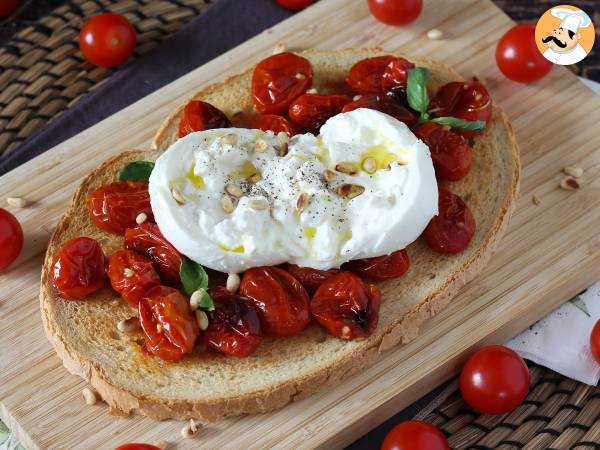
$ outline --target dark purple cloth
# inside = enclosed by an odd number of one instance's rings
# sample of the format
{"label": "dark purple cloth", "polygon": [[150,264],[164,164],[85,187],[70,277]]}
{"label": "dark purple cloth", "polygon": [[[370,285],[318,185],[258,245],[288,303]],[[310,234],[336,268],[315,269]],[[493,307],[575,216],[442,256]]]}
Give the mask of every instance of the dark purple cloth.
{"label": "dark purple cloth", "polygon": [[249,39],[264,30],[289,17],[291,13],[279,6],[272,0],[219,0],[200,15],[181,28],[175,35],[150,52],[116,72],[100,87],[81,98],[76,104],[50,123],[44,126],[26,140],[9,154],[0,158],[0,175],[1,175],[73,136],[134,102]]}

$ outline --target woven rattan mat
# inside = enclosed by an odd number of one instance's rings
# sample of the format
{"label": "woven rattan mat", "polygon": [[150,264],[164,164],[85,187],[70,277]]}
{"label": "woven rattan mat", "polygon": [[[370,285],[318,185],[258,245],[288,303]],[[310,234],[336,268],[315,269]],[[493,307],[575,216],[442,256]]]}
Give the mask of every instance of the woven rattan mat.
{"label": "woven rattan mat", "polygon": [[78,48],[78,36],[80,28],[87,18],[99,13],[110,11],[125,15],[134,25],[138,33],[135,58],[147,52],[209,6],[214,0],[72,0],[49,12],[32,24],[17,31],[0,50],[0,155],[13,150],[24,140],[43,125],[57,117],[83,94],[96,87],[111,74],[113,70],[93,66],[82,58]]}

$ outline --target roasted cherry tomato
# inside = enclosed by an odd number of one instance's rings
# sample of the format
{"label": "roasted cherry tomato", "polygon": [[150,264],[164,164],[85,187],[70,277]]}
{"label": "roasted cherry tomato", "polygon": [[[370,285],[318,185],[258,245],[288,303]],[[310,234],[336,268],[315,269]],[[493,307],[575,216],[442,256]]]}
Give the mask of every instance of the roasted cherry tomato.
{"label": "roasted cherry tomato", "polygon": [[[440,88],[431,102],[429,108],[435,110],[434,114],[438,116],[450,116],[469,121],[484,121],[489,123],[492,115],[492,102],[488,92],[484,85],[476,80],[464,82],[451,82],[444,85]],[[473,131],[464,131],[460,133],[467,137],[475,137],[480,133]]]}
{"label": "roasted cherry tomato", "polygon": [[0,17],[6,17],[12,14],[17,9],[19,5],[19,1],[17,0],[1,0],[0,3]]}
{"label": "roasted cherry tomato", "polygon": [[22,249],[24,240],[21,225],[14,215],[4,209],[0,208],[0,270],[2,270],[9,266],[18,256]]}
{"label": "roasted cherry tomato", "polygon": [[364,94],[357,99],[345,105],[341,112],[348,112],[360,108],[367,108],[376,110],[385,113],[405,123],[410,127],[414,126],[418,120],[418,116],[399,104],[379,94]]}
{"label": "roasted cherry tomato", "polygon": [[114,450],[160,450],[160,448],[154,445],[142,443],[129,443],[120,446]]}
{"label": "roasted cherry tomato", "polygon": [[265,131],[271,131],[276,134],[280,132],[286,132],[289,136],[293,136],[301,132],[299,129],[287,119],[283,116],[271,114],[267,114],[261,116],[252,126],[252,128],[259,129]]}
{"label": "roasted cherry tomato", "polygon": [[91,193],[88,199],[88,208],[92,221],[100,228],[106,231],[118,234],[122,234],[126,228],[136,226],[136,217],[141,213],[145,213],[148,220],[152,221],[153,217],[148,190],[148,183],[144,182],[123,181],[121,182],[115,182],[105,185]]}
{"label": "roasted cherry tomato", "polygon": [[381,78],[381,83],[382,91],[388,93],[392,93],[396,95],[402,94],[403,95],[406,91],[407,82],[409,69],[415,68],[415,66],[412,62],[400,57],[394,57],[386,67]]}
{"label": "roasted cherry tomato", "polygon": [[145,223],[133,228],[127,229],[125,233],[125,238],[124,245],[126,249],[134,251],[147,256],[152,260],[157,271],[163,280],[170,283],[176,283],[180,281],[180,277],[179,273],[182,262],[182,256],[164,237],[156,224],[149,223]]}
{"label": "roasted cherry tomato", "polygon": [[387,55],[363,59],[354,64],[349,71],[346,81],[353,91],[360,94],[367,94],[372,93],[377,94],[382,93],[382,78],[387,67],[396,57]]}
{"label": "roasted cherry tomato", "polygon": [[104,286],[105,274],[105,257],[99,244],[93,239],[86,237],[78,237],[65,243],[53,261],[51,277],[54,286],[62,298],[73,300],[81,300]]}
{"label": "roasted cherry tomato", "polygon": [[544,57],[537,48],[535,40],[535,26],[532,24],[523,24],[515,26],[505,33],[498,43],[496,50],[496,60],[498,67],[505,76],[512,80],[524,83],[529,83],[542,78],[551,70],[553,64]]}
{"label": "roasted cherry tomato", "polygon": [[246,271],[240,285],[240,294],[251,299],[259,315],[262,331],[266,334],[278,336],[292,336],[301,332],[311,321],[309,306],[309,298],[305,289],[299,281],[286,271],[277,267],[256,267]]}
{"label": "roasted cherry tomato", "polygon": [[152,287],[160,285],[161,281],[150,259],[138,253],[128,250],[120,250],[109,256],[107,272],[113,289],[119,293],[131,306],[137,307],[140,300]]}
{"label": "roasted cherry tomato", "polygon": [[469,144],[464,137],[433,122],[428,122],[418,127],[414,132],[416,136],[422,140],[429,147],[437,178],[441,180],[454,181],[462,179],[469,171],[472,161],[472,157]]}
{"label": "roasted cherry tomato", "polygon": [[334,336],[346,339],[364,338],[372,334],[378,324],[381,296],[380,291],[376,286],[366,283],[356,275],[350,272],[341,272],[323,282],[314,295],[310,304],[312,315],[328,332]]}
{"label": "roasted cherry tomato", "polygon": [[495,345],[480,349],[469,358],[462,370],[459,383],[461,393],[465,402],[480,413],[491,414],[503,414],[511,411],[521,404],[526,397],[529,389],[530,379],[527,366],[521,357],[514,351],[506,347]]}
{"label": "roasted cherry tomato", "polygon": [[208,313],[209,319],[209,325],[203,336],[203,342],[208,346],[220,352],[237,357],[245,357],[253,353],[258,347],[262,338],[259,316],[250,299],[231,293],[223,288],[211,289],[210,293],[215,305],[215,310]]}
{"label": "roasted cherry tomato", "polygon": [[197,321],[190,308],[188,300],[176,289],[164,286],[154,286],[141,299],[138,306],[140,321],[145,337],[144,350],[165,360],[177,360],[193,351],[196,340],[199,335],[199,327]]}
{"label": "roasted cherry tomato", "polygon": [[400,277],[409,269],[409,256],[405,250],[400,250],[387,255],[350,261],[343,266],[343,270],[348,270],[364,278],[372,280],[383,280]]}
{"label": "roasted cherry tomato", "polygon": [[590,337],[590,348],[593,355],[597,362],[600,363],[600,321],[597,321],[592,330]]}
{"label": "roasted cherry tomato", "polygon": [[415,20],[420,15],[423,4],[423,0],[368,0],[369,9],[376,19],[384,23],[391,25],[402,25],[407,24]]}
{"label": "roasted cherry tomato", "polygon": [[441,431],[436,427],[425,422],[417,420],[410,420],[399,424],[392,429],[387,435],[382,444],[381,450],[449,450],[449,445],[447,439]]}
{"label": "roasted cherry tomato", "polygon": [[304,94],[293,101],[289,109],[289,116],[292,121],[303,128],[310,130],[317,130],[331,117],[341,112],[344,106],[351,101],[350,97],[343,95]]}
{"label": "roasted cherry tomato", "polygon": [[103,13],[90,18],[86,21],[81,29],[79,37],[79,43],[80,49],[84,57],[92,64],[103,67],[112,67],[117,66],[125,62],[132,54],[135,48],[136,42],[136,31],[132,24],[124,16],[114,13]]}
{"label": "roasted cherry tomato", "polygon": [[263,60],[255,67],[252,80],[252,94],[254,105],[261,114],[285,114],[293,100],[305,92],[312,85],[312,67],[308,60],[292,53],[284,52],[269,57]]}
{"label": "roasted cherry tomato", "polygon": [[227,128],[232,127],[232,124],[223,112],[209,103],[202,101],[192,100],[184,106],[179,124],[179,138],[183,137],[190,133],[194,132],[220,128]]}
{"label": "roasted cherry tomato", "polygon": [[339,272],[337,269],[321,270],[306,267],[302,267],[292,264],[287,264],[286,269],[292,276],[298,280],[310,295],[314,294],[318,288],[323,282]]}
{"label": "roasted cherry tomato", "polygon": [[423,233],[427,243],[432,250],[442,253],[447,253],[452,254],[461,252],[469,243],[475,233],[476,227],[475,220],[469,208],[461,198],[443,188],[439,188],[438,215],[433,217]]}
{"label": "roasted cherry tomato", "polygon": [[305,8],[309,6],[313,3],[313,0],[276,0],[278,4],[288,9],[293,11],[297,11]]}

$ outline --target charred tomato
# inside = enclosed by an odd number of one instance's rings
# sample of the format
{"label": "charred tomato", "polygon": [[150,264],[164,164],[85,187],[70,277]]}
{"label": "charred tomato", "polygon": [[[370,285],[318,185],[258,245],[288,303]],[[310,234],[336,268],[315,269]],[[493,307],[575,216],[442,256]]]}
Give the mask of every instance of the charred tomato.
{"label": "charred tomato", "polygon": [[145,213],[149,220],[153,220],[153,216],[150,204],[150,197],[148,191],[148,184],[145,182],[122,181],[108,184],[92,192],[88,198],[88,208],[91,219],[99,228],[112,233],[121,234],[128,228],[136,225],[136,217],[141,213]]}
{"label": "charred tomato", "polygon": [[246,270],[240,285],[240,293],[251,300],[258,313],[262,329],[264,333],[277,336],[292,336],[301,332],[311,321],[308,295],[301,283],[288,272],[278,267],[258,267]]}
{"label": "charred tomato", "polygon": [[232,124],[224,113],[220,110],[207,102],[192,100],[184,106],[179,124],[179,137],[183,137],[193,132],[219,128],[230,128]]}
{"label": "charred tomato", "polygon": [[105,278],[105,259],[103,251],[96,240],[86,237],[78,237],[65,243],[54,260],[52,266],[51,278],[54,286],[62,298],[73,300],[81,300],[103,287]]}
{"label": "charred tomato", "polygon": [[296,124],[305,129],[312,130],[317,130],[331,117],[341,112],[344,106],[352,100],[349,97],[344,95],[303,94],[292,102],[289,109],[289,118]]}
{"label": "charred tomato", "polygon": [[182,261],[182,256],[164,237],[156,224],[148,223],[144,223],[136,227],[125,230],[125,239],[124,244],[125,248],[147,256],[153,262],[155,267],[161,278],[167,282],[176,283],[180,281],[180,277],[179,273]]}
{"label": "charred tomato", "polygon": [[269,57],[261,61],[254,69],[252,81],[252,95],[255,108],[262,114],[282,114],[286,113],[292,101],[306,91],[312,85],[312,68],[310,62],[304,58],[289,52],[284,52]]}
{"label": "charred tomato", "polygon": [[353,272],[363,278],[374,280],[383,280],[400,277],[408,270],[410,264],[408,255],[406,250],[400,250],[390,254],[377,257],[355,260],[349,262],[344,265],[343,269]]}
{"label": "charred tomato", "polygon": [[176,289],[164,286],[154,286],[141,299],[138,305],[140,321],[145,338],[144,350],[165,360],[179,360],[185,355],[192,352],[196,341],[199,335],[199,327],[195,317],[192,313],[187,299]]}
{"label": "charred tomato", "polygon": [[377,94],[382,93],[382,77],[388,65],[393,61],[395,57],[387,55],[363,59],[354,64],[349,71],[347,78],[347,83],[353,91],[359,94],[368,94],[372,93]]}
{"label": "charred tomato", "polygon": [[280,115],[270,114],[266,114],[261,116],[252,126],[252,128],[259,129],[265,131],[271,131],[276,134],[280,132],[284,132],[291,136],[300,133],[300,130],[286,118]]}
{"label": "charred tomato", "polygon": [[346,104],[342,110],[342,112],[348,112],[360,108],[364,108],[373,109],[389,115],[405,123],[410,127],[414,126],[417,122],[418,116],[403,106],[379,94],[365,94],[353,101]]}
{"label": "charred tomato", "polygon": [[292,264],[288,264],[285,269],[294,277],[298,280],[310,295],[314,294],[318,288],[324,281],[340,272],[336,269],[320,270],[307,267],[303,267]]}
{"label": "charred tomato", "polygon": [[423,233],[428,246],[433,250],[442,253],[456,254],[462,251],[468,245],[475,233],[476,227],[475,219],[469,208],[459,196],[450,192],[443,188],[439,188],[438,215],[433,217]]}
{"label": "charred tomato", "polygon": [[332,335],[344,339],[365,338],[372,334],[378,324],[381,296],[380,291],[376,286],[366,283],[356,275],[350,272],[341,272],[322,283],[311,300],[311,311],[314,318]]}
{"label": "charred tomato", "polygon": [[109,256],[107,272],[112,288],[120,294],[132,307],[137,307],[140,300],[150,289],[161,284],[161,280],[152,263],[148,258],[138,253],[128,250],[120,250]]}
{"label": "charred tomato", "polygon": [[415,66],[412,62],[400,57],[394,57],[387,65],[381,77],[381,87],[383,92],[387,93],[391,93],[397,96],[399,95],[403,95],[406,91],[409,69],[415,68]]}
{"label": "charred tomato", "polygon": [[259,316],[250,299],[232,293],[223,288],[217,288],[210,291],[215,307],[213,311],[209,312],[209,325],[203,335],[203,342],[208,346],[219,352],[238,357],[246,357],[256,351],[262,339]]}

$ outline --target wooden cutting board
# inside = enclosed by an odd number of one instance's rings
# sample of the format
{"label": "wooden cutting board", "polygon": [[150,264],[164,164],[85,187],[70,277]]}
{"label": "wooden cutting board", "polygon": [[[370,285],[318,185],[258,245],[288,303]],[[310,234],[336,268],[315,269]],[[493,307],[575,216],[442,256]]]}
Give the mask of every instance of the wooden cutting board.
{"label": "wooden cutting board", "polygon": [[[600,147],[595,133],[600,122],[600,100],[566,69],[557,66],[543,81],[527,86],[507,81],[497,70],[494,59],[495,43],[513,23],[488,0],[427,1],[418,22],[400,29],[377,23],[368,13],[365,0],[323,0],[316,5],[269,30],[47,152],[1,178],[0,197],[23,196],[35,202],[26,209],[12,210],[22,222],[26,238],[25,249],[15,266],[0,275],[0,416],[28,448],[112,448],[128,441],[149,442],[164,439],[178,448],[342,448],[457,372],[466,355],[480,345],[504,342],[600,277]],[[80,179],[103,160],[127,147],[147,147],[156,128],[168,113],[202,85],[212,83],[253,64],[271,53],[272,46],[283,40],[293,49],[380,46],[387,50],[425,56],[450,64],[467,76],[476,74],[485,80],[492,95],[513,122],[522,151],[523,179],[519,205],[498,251],[482,275],[465,287],[448,308],[427,323],[417,340],[386,353],[376,365],[338,385],[272,413],[232,419],[213,424],[192,440],[181,439],[182,422],[169,421],[158,423],[138,416],[127,419],[110,418],[105,405],[85,406],[80,395],[85,382],[65,371],[43,334],[38,305],[38,282],[44,253],[50,234]],[[577,165],[586,169],[579,192],[568,192],[558,188],[563,166]],[[431,28],[439,28],[447,38],[439,41],[428,40],[424,34]],[[543,200],[540,206],[532,204],[533,193]]]}

